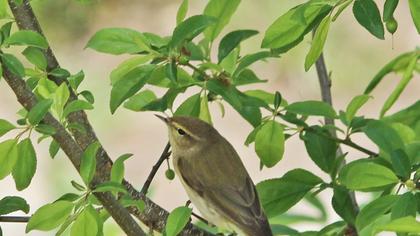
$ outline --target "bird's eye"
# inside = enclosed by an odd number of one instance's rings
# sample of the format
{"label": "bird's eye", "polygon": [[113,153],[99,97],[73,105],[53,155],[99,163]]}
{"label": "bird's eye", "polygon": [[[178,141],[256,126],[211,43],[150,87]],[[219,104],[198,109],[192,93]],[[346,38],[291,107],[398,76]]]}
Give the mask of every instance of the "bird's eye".
{"label": "bird's eye", "polygon": [[184,135],[187,133],[185,131],[179,128],[178,127],[177,131],[179,135]]}

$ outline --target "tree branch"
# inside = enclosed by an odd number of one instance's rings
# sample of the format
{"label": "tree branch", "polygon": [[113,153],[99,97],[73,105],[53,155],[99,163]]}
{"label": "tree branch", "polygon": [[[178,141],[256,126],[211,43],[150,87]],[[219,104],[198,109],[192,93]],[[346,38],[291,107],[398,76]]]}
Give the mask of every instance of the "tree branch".
{"label": "tree branch", "polygon": [[141,194],[142,194],[146,195],[150,186],[151,183],[156,173],[160,167],[163,162],[167,159],[168,159],[171,153],[169,150],[170,148],[170,143],[168,142],[165,147],[160,157],[157,162],[152,168],[151,172],[149,173],[148,177],[141,190]]}
{"label": "tree branch", "polygon": [[[128,208],[130,212],[147,226],[155,230],[162,232],[165,226],[167,216],[168,212],[156,204],[144,195],[139,192],[127,181],[123,179],[123,183],[133,199],[142,199],[145,203],[145,209],[142,213],[136,208],[132,207]],[[72,142],[76,141],[79,150],[84,150],[90,144],[94,142],[99,142],[94,131],[87,118],[86,113],[82,111],[78,111],[70,114],[67,120],[71,123],[77,123],[81,125],[85,128],[86,132],[80,132],[76,130],[71,130],[75,140],[69,135],[59,142],[60,146],[68,142]],[[24,0],[22,5],[17,6],[14,0],[7,0],[20,30],[30,30],[35,31],[43,35],[42,31],[28,0]],[[95,175],[95,179],[101,182],[108,181],[112,165],[112,161],[101,145],[97,155],[97,167]],[[198,228],[189,223],[180,235],[192,235],[203,236],[211,234]],[[50,70],[59,67],[58,62],[50,48],[45,53],[48,64],[47,68]],[[74,160],[69,156],[76,168],[80,165],[80,155]],[[51,76],[48,78],[60,85],[64,80]],[[77,97],[69,86],[71,93],[69,101],[77,100]],[[103,203],[105,208],[108,206],[102,201],[110,200],[107,198],[97,197]],[[69,152],[72,150],[66,150]]]}
{"label": "tree branch", "polygon": [[0,222],[18,223],[25,223],[29,221],[30,217],[26,216],[0,216]]}

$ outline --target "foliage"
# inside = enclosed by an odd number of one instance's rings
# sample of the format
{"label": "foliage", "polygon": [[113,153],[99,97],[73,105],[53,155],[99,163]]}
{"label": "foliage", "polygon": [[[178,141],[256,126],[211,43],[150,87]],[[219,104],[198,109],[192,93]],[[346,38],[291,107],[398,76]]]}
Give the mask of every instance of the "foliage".
{"label": "foliage", "polygon": [[[385,0],[382,13],[375,0],[309,0],[292,8],[280,16],[266,29],[259,51],[244,55],[240,51],[242,42],[259,33],[252,29],[235,30],[224,35],[224,30],[241,1],[210,0],[201,15],[188,16],[188,0],[183,0],[176,16],[176,25],[171,36],[167,37],[126,28],[104,28],[95,33],[86,44],[87,48],[113,55],[131,55],[110,73],[111,89],[110,109],[113,114],[122,106],[135,112],[152,111],[197,117],[211,124],[213,119],[208,104],[217,103],[223,108],[227,103],[253,127],[244,144],[255,143],[255,151],[263,167],[271,168],[279,163],[287,146],[285,142],[293,136],[298,136],[304,143],[309,159],[330,178],[322,178],[306,170],[294,169],[280,177],[263,181],[256,186],[274,232],[295,235],[343,235],[345,230],[353,228],[361,235],[372,235],[384,231],[413,234],[420,234],[420,223],[415,219],[420,210],[420,138],[419,134],[420,120],[419,102],[390,115],[386,115],[412,79],[420,70],[420,52],[417,48],[391,59],[371,80],[363,94],[356,94],[344,111],[337,111],[325,101],[296,101],[289,103],[277,91],[244,90],[242,85],[251,85],[263,82],[250,66],[261,61],[275,59],[301,43],[307,34],[314,32],[311,46],[303,64],[308,71],[321,56],[331,26],[343,11],[351,7],[355,20],[373,36],[379,39],[385,39],[385,29],[393,35],[399,27],[393,13],[400,4],[398,0]],[[39,33],[27,30],[11,32],[12,22],[7,22],[0,27],[0,72],[5,77],[7,72],[23,80],[35,94],[38,102],[31,110],[20,109],[17,125],[0,118],[0,136],[18,131],[17,137],[0,142],[0,180],[12,174],[18,191],[28,188],[36,170],[37,158],[33,142],[32,130],[42,135],[38,142],[51,138],[49,150],[52,159],[60,148],[54,136],[57,131],[44,120],[54,116],[67,130],[86,131],[80,124],[70,122],[69,117],[75,112],[94,109],[94,96],[89,90],[77,91],[84,78],[83,71],[73,74],[63,68],[49,68],[44,52],[48,47],[47,40]],[[84,184],[70,181],[78,193],[67,193],[52,203],[47,204],[36,210],[26,227],[26,231],[58,229],[57,236],[70,228],[70,235],[103,235],[103,224],[109,215],[93,194],[97,192],[112,192],[123,206],[144,209],[144,201],[132,199],[123,185],[124,163],[131,155],[123,155],[114,162],[109,182],[91,183],[96,170],[97,154],[101,148],[98,143],[86,144],[79,170]],[[298,221],[309,220],[308,215],[294,216],[284,214],[300,201],[306,201],[324,213],[325,208],[316,195],[327,188],[332,190],[332,207],[343,220],[326,226],[318,232],[300,232],[276,221],[280,217]],[[389,73],[401,74],[401,79],[382,106],[378,119],[358,115],[358,110],[372,97],[371,93]],[[177,235],[189,221],[191,209],[181,206],[170,213],[165,230],[166,235]],[[29,206],[24,199],[16,196],[9,196],[0,200],[0,216],[20,210],[28,214]],[[374,196],[359,212],[353,204],[352,191],[371,192]],[[337,151],[342,144],[364,152],[363,158],[348,163],[347,156]],[[379,151],[375,153],[353,142],[352,138],[355,133],[363,134],[375,144]],[[420,6],[418,0],[409,0],[408,4],[415,28],[420,32]],[[200,92],[184,99],[180,106],[174,107],[174,100],[190,88],[199,88]],[[333,124],[314,125],[309,118],[319,116],[343,123],[339,127]],[[8,18],[7,2],[0,0],[0,18]],[[22,56],[28,61],[23,64],[13,49],[23,46]],[[212,55],[212,47],[222,33],[216,55]],[[165,88],[164,96],[159,97],[155,95],[154,88]],[[66,83],[56,84],[50,78],[60,78]],[[173,172],[167,171],[168,178],[173,179]],[[68,100],[72,96],[76,96],[76,100]]]}

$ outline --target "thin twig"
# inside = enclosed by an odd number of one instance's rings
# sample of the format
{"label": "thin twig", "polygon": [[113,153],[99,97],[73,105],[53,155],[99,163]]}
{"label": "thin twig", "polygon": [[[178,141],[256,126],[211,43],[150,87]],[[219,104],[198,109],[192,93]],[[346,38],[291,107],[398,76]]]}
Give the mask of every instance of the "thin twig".
{"label": "thin twig", "polygon": [[151,172],[149,173],[148,177],[145,182],[140,192],[145,195],[146,195],[153,179],[161,165],[166,159],[168,159],[171,153],[169,150],[170,148],[170,143],[168,142],[165,147],[160,157],[156,163],[152,168]]}
{"label": "thin twig", "polygon": [[372,157],[374,157],[378,156],[378,153],[376,153],[365,148],[355,143],[351,140],[349,138],[345,139],[338,139],[338,138],[336,139],[338,142],[353,148],[368,155]]}
{"label": "thin twig", "polygon": [[26,216],[0,216],[0,222],[18,223],[25,223],[29,221],[30,217]]}

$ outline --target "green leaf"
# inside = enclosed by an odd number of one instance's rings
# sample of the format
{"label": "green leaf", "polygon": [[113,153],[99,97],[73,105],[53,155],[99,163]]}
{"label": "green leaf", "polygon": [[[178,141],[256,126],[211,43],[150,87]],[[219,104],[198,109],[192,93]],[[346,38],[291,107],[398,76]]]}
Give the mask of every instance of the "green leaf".
{"label": "green leaf", "polygon": [[[0,0],[0,19],[4,19],[9,17],[8,11],[7,8],[8,10],[8,5],[7,0]],[[1,228],[0,230],[0,236],[1,234]]]}
{"label": "green leaf", "polygon": [[200,119],[210,124],[212,124],[211,116],[208,105],[208,100],[207,95],[208,94],[204,93],[203,94],[201,97],[200,106],[199,119]]}
{"label": "green leaf", "polygon": [[237,30],[229,33],[224,36],[220,42],[218,49],[218,61],[219,63],[235,48],[244,40],[245,40],[259,33],[255,30]]}
{"label": "green leaf", "polygon": [[322,116],[333,119],[337,117],[336,113],[332,107],[328,104],[324,102],[320,101],[305,101],[301,102],[297,102],[290,104],[284,108],[286,109],[284,110],[298,114],[309,116]]}
{"label": "green leaf", "polygon": [[260,195],[260,200],[266,213],[268,217],[272,217],[283,213],[298,202],[313,188],[317,185],[323,182],[320,178],[309,172],[305,170],[301,169],[295,169],[286,173],[283,177],[275,179],[266,180],[261,182],[256,186],[259,197]]}
{"label": "green leaf", "polygon": [[176,17],[176,24],[178,25],[184,20],[188,10],[189,6],[189,0],[183,0],[181,4],[178,9]]}
{"label": "green leaf", "polygon": [[256,53],[247,55],[241,58],[236,69],[233,74],[233,77],[238,77],[239,74],[245,69],[254,63],[263,59],[275,56],[269,51],[261,51]]}
{"label": "green leaf", "polygon": [[408,126],[412,128],[414,128],[418,120],[420,120],[420,101],[418,101],[408,107],[401,110],[391,115],[386,116],[381,119],[383,121],[389,124],[394,123],[401,123]]}
{"label": "green leaf", "polygon": [[57,67],[58,68],[54,68],[51,72],[50,70],[49,75],[50,75],[61,78],[66,78],[70,76],[71,76],[71,75],[69,71],[63,68]]}
{"label": "green leaf", "polygon": [[30,62],[38,68],[42,70],[45,70],[47,66],[47,61],[44,54],[39,48],[33,47],[27,47],[22,53],[29,62]]}
{"label": "green leaf", "polygon": [[392,184],[398,183],[399,179],[391,170],[384,166],[370,162],[353,162],[346,165],[341,171],[339,175],[339,182],[347,187],[348,189],[355,190],[365,191],[373,188],[386,186]]}
{"label": "green leaf", "polygon": [[406,216],[408,217],[399,218],[392,221],[386,224],[382,225],[377,225],[375,228],[376,232],[389,231],[403,233],[408,233],[419,234],[420,232],[420,222],[416,221],[416,218],[415,218],[411,216]]}
{"label": "green leaf", "polygon": [[199,117],[200,111],[201,101],[200,97],[200,93],[199,93],[190,97],[183,102],[177,109],[174,114],[174,115],[179,116],[186,116]]}
{"label": "green leaf", "polygon": [[140,212],[144,211],[145,207],[145,202],[142,200],[141,199],[137,200],[132,199],[129,195],[126,195],[119,199],[119,201],[123,207],[128,207],[133,206],[137,208]]}
{"label": "green leaf", "polygon": [[397,149],[391,153],[391,163],[396,175],[400,177],[404,180],[406,180],[409,178],[411,171],[411,165],[410,160],[406,153],[401,149]]}
{"label": "green leaf", "polygon": [[89,185],[95,174],[96,168],[96,155],[101,145],[97,142],[93,142],[86,148],[84,152],[81,160],[80,169],[80,174],[82,178],[86,185]]}
{"label": "green leaf", "polygon": [[97,235],[98,229],[97,221],[96,220],[89,210],[85,209],[79,214],[79,215],[73,224],[71,228],[70,235],[73,236],[93,236]]}
{"label": "green leaf", "polygon": [[69,216],[72,211],[74,207],[74,203],[67,201],[57,201],[51,204],[47,204],[39,208],[32,216],[27,224],[25,232],[27,233],[35,229],[35,230],[48,231],[53,229],[59,226]]}
{"label": "green leaf", "polygon": [[346,118],[347,122],[349,122],[353,119],[357,112],[371,97],[371,96],[364,94],[360,95],[359,95],[353,98],[347,106],[346,111]]}
{"label": "green leaf", "polygon": [[345,188],[340,186],[334,186],[334,194],[332,200],[332,204],[333,208],[338,215],[349,224],[354,225],[355,220],[358,213],[359,212],[356,212],[353,205],[353,201],[350,196],[351,196],[349,191]]}
{"label": "green leaf", "polygon": [[259,78],[257,76],[252,70],[248,69],[244,69],[240,74],[233,78],[233,84],[236,86],[251,84],[256,83],[264,83],[268,81],[266,80],[262,80]]}
{"label": "green leaf", "polygon": [[332,17],[328,16],[322,20],[317,28],[313,38],[310,50],[307,55],[305,59],[305,71],[308,71],[313,64],[314,64],[321,54],[323,50],[326,39],[328,34],[329,28],[331,22],[331,18]]}
{"label": "green leaf", "polygon": [[85,75],[83,70],[82,70],[77,73],[73,75],[70,75],[67,79],[69,82],[70,87],[74,90],[77,90],[79,86],[84,79]]}
{"label": "green leaf", "polygon": [[125,188],[125,186],[119,183],[113,182],[105,182],[96,186],[93,192],[116,192],[127,193],[127,191]]}
{"label": "green leaf", "polygon": [[296,6],[278,18],[266,31],[261,47],[266,48],[279,48],[288,50],[303,40],[303,36],[312,30],[312,28],[318,24],[331,10],[332,6],[328,4],[324,4],[314,1],[310,1],[306,3]]}
{"label": "green leaf", "polygon": [[134,154],[123,154],[116,160],[112,166],[111,171],[111,175],[110,180],[117,183],[121,183],[124,177],[124,161],[125,161],[133,155]]}
{"label": "green leaf", "polygon": [[396,131],[391,127],[384,122],[380,121],[373,120],[368,122],[368,124],[362,129],[369,138],[382,150],[390,154],[395,150],[404,148],[404,144],[402,140]]}
{"label": "green leaf", "polygon": [[66,104],[70,96],[70,93],[66,83],[62,83],[56,90],[53,97],[54,101],[52,107],[52,109],[57,115],[60,119],[64,118],[63,113],[64,107]]}
{"label": "green leaf", "polygon": [[114,69],[112,71],[110,75],[111,84],[113,85],[126,75],[129,72],[138,66],[144,64],[152,59],[154,56],[150,54],[146,55],[141,55],[132,57],[126,60],[121,63]]}
{"label": "green leaf", "polygon": [[30,124],[35,125],[39,123],[44,117],[47,113],[53,102],[53,100],[51,99],[46,99],[39,101],[29,112],[27,117]]}
{"label": "green leaf", "polygon": [[37,47],[42,49],[46,49],[48,48],[48,44],[45,38],[40,34],[34,31],[28,30],[20,30],[11,35],[6,39],[4,43],[7,45],[23,45]]}
{"label": "green leaf", "polygon": [[81,100],[73,100],[66,105],[63,112],[63,117],[67,117],[71,113],[83,110],[91,110],[94,108],[92,104],[88,102]]}
{"label": "green leaf", "polygon": [[20,61],[13,55],[12,54],[2,53],[4,54],[0,54],[1,61],[3,65],[15,75],[21,77],[22,79],[25,75],[25,72],[24,67]]}
{"label": "green leaf", "polygon": [[29,137],[20,142],[17,146],[18,152],[18,158],[16,163],[12,171],[13,178],[14,178],[17,190],[20,191],[28,187],[35,173],[37,164],[36,153]]}
{"label": "green leaf", "polygon": [[16,128],[16,126],[6,120],[2,119],[0,119],[0,137],[7,133],[8,132]]}
{"label": "green leaf", "polygon": [[262,126],[256,134],[255,141],[255,150],[258,156],[263,164],[268,167],[272,167],[276,164],[282,159],[284,152],[284,144],[285,140],[284,133],[282,125],[274,121],[270,120],[263,124]]}
{"label": "green leaf", "polygon": [[387,74],[393,71],[397,71],[402,68],[406,69],[409,62],[414,54],[413,52],[408,52],[400,55],[395,58],[384,66],[374,77],[369,83],[364,92],[364,94],[369,94],[382,80]]}
{"label": "green leaf", "polygon": [[392,207],[395,203],[398,198],[398,196],[394,195],[385,195],[387,196],[382,196],[370,202],[364,207],[361,210],[356,219],[356,226],[359,231],[371,224],[377,219],[388,212]]}
{"label": "green leaf", "polygon": [[176,61],[172,60],[166,64],[165,67],[165,73],[168,79],[169,78],[173,83],[177,83],[177,66]]}
{"label": "green leaf", "polygon": [[[275,99],[275,94],[270,93],[263,90],[255,89],[257,90],[248,90],[244,92],[246,95],[257,98],[267,103],[268,104],[273,104],[273,102]],[[284,101],[283,99],[282,103]]]}
{"label": "green leaf", "polygon": [[204,34],[207,39],[211,42],[219,35],[222,30],[230,20],[233,14],[236,10],[241,0],[210,0],[204,10],[204,15],[215,17],[217,19],[217,23],[209,27],[205,30]]}
{"label": "green leaf", "polygon": [[420,2],[416,0],[409,0],[409,5],[412,18],[415,25],[418,33],[420,34]]}
{"label": "green leaf", "polygon": [[377,6],[373,0],[355,0],[353,7],[353,13],[356,19],[359,23],[361,25],[368,30],[371,34],[380,39],[384,39],[384,29],[379,10]]}
{"label": "green leaf", "polygon": [[110,105],[111,113],[114,113],[117,108],[128,98],[132,96],[144,86],[148,79],[150,74],[154,68],[154,66],[144,65],[146,66],[141,66],[134,69],[125,75],[113,85],[111,92],[111,96]]}
{"label": "green leaf", "polygon": [[334,167],[334,161],[336,157],[336,151],[338,146],[336,142],[329,137],[331,136],[328,130],[322,128],[318,126],[312,126],[306,131],[303,137],[306,149],[308,154],[312,160],[319,168],[329,174]]}
{"label": "green leaf", "polygon": [[192,213],[192,209],[182,206],[174,209],[168,216],[165,228],[166,236],[175,236],[179,234],[186,225],[188,222]]}
{"label": "green leaf", "polygon": [[410,60],[410,61],[408,65],[405,70],[402,78],[395,89],[392,92],[385,102],[382,108],[381,107],[380,117],[383,117],[384,115],[391,107],[396,101],[398,99],[402,92],[405,88],[410,80],[412,79],[414,70],[416,66],[417,60],[420,56],[420,55],[414,55]]}
{"label": "green leaf", "polygon": [[17,140],[15,139],[10,139],[4,141],[0,143],[0,180],[10,174],[17,161],[18,157]]}
{"label": "green leaf", "polygon": [[76,190],[81,191],[82,191],[82,192],[86,190],[86,188],[82,185],[73,180],[72,179],[71,184]]}
{"label": "green leaf", "polygon": [[383,17],[383,21],[386,22],[392,19],[393,17],[394,12],[398,4],[399,0],[386,0],[384,4]]}
{"label": "green leaf", "polygon": [[59,144],[58,143],[58,142],[53,139],[50,144],[49,147],[49,153],[52,159],[53,158],[54,158],[58,152],[60,148]]}
{"label": "green leaf", "polygon": [[187,40],[187,41],[192,39],[198,35],[211,25],[216,23],[218,21],[213,17],[212,17],[204,15],[197,15],[190,17],[185,20],[176,27],[173,32],[171,41],[169,43],[169,47],[171,48],[175,48],[177,47],[185,41]]}
{"label": "green leaf", "polygon": [[400,195],[398,199],[392,207],[391,212],[391,219],[397,219],[402,217],[411,216],[416,217],[417,207],[417,202],[415,197],[413,193],[409,192],[403,193],[405,194]]}
{"label": "green leaf", "polygon": [[131,54],[150,50],[150,46],[148,41],[146,37],[141,33],[137,31],[131,29],[125,28],[109,28],[105,29],[102,29],[95,33],[92,37],[87,43],[86,48],[91,48],[99,52],[107,53],[117,55],[128,53]]}
{"label": "green leaf", "polygon": [[228,55],[219,62],[219,64],[227,75],[231,75],[234,71],[236,67],[238,59],[239,59],[239,47],[233,49]]}
{"label": "green leaf", "polygon": [[27,214],[29,211],[30,207],[26,201],[26,200],[20,197],[16,196],[8,196],[6,197],[5,197],[0,200],[0,215],[6,215],[13,212],[19,211],[19,210]]}
{"label": "green leaf", "polygon": [[87,101],[92,104],[93,104],[95,100],[93,95],[90,91],[86,90],[85,90],[81,92],[80,91],[80,95],[82,95],[85,99]]}
{"label": "green leaf", "polygon": [[124,103],[124,107],[130,110],[135,111],[142,111],[143,107],[144,107],[151,102],[157,99],[157,98],[153,91],[149,90],[144,90],[140,92],[131,97],[130,97],[128,101]]}

